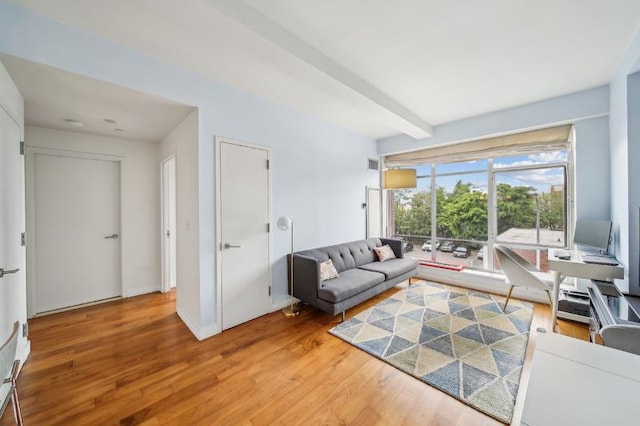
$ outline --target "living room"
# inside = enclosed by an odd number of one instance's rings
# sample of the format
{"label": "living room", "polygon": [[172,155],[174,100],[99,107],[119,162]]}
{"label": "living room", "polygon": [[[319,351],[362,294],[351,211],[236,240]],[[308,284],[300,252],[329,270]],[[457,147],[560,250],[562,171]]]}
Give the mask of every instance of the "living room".
{"label": "living room", "polygon": [[[514,87],[545,79],[554,90],[521,96],[522,101],[511,102],[510,90],[495,83],[472,97],[484,99],[489,106],[462,107],[443,121],[437,118],[438,105],[465,104],[454,91],[433,103],[424,118],[439,123],[429,127],[378,95],[378,88],[345,85],[353,74],[328,71],[312,59],[296,56],[285,42],[284,47],[260,34],[261,28],[248,29],[233,10],[212,9],[208,2],[198,2],[196,11],[183,16],[175,5],[153,15],[147,30],[133,19],[154,9],[143,2],[136,3],[130,17],[100,18],[115,13],[103,4],[99,13],[68,2],[49,2],[46,6],[27,1],[0,2],[0,54],[144,93],[185,106],[191,115],[185,132],[193,136],[178,154],[178,172],[188,176],[179,179],[178,230],[179,245],[176,311],[199,341],[225,333],[222,318],[220,245],[225,242],[216,218],[220,208],[216,186],[219,168],[215,137],[269,147],[271,178],[269,263],[266,282],[270,289],[268,312],[277,312],[289,303],[286,258],[290,251],[290,234],[277,229],[274,222],[283,215],[295,221],[295,251],[362,239],[365,235],[365,188],[380,187],[380,173],[367,169],[367,161],[398,153],[571,124],[575,146],[574,205],[570,206],[576,217],[611,220],[613,224],[611,251],[625,268],[625,278],[617,282],[624,292],[638,283],[638,215],[640,173],[630,160],[638,157],[638,124],[632,120],[639,94],[636,85],[640,47],[638,11],[633,1],[615,8],[601,3],[588,19],[602,19],[594,37],[603,42],[594,47],[590,62],[578,62],[569,46],[565,55],[518,79],[517,72],[497,73]],[[130,270],[122,276],[125,297],[160,290],[160,220],[158,190],[153,196],[140,201],[150,219],[144,234],[135,238],[122,232],[123,247],[129,247]],[[201,32],[212,18],[218,24],[214,38],[197,37],[192,45],[170,46],[154,40],[154,34],[167,29],[172,16],[190,19],[202,15],[191,24]],[[270,56],[293,67],[284,72],[263,64],[247,79],[254,84],[239,85],[253,63],[233,63],[215,42],[217,36],[227,44],[236,39],[238,55]],[[467,271],[447,279],[502,294],[507,293],[500,279]],[[144,145],[151,162],[144,164],[148,188],[159,188],[159,162],[166,156],[155,147]],[[24,139],[28,151],[52,135],[27,122]],[[556,76],[558,67],[572,69],[577,76],[590,67],[600,70],[578,84]],[[3,299],[2,310],[9,313],[8,305],[19,305],[20,322],[27,322],[27,301]],[[516,290],[514,296],[545,303],[545,295]],[[189,30],[184,20],[176,30],[163,32],[163,39]],[[440,278],[434,269],[420,268],[420,276],[433,280]],[[24,361],[29,350],[27,339],[21,338],[19,350]],[[276,93],[276,82],[289,84],[287,93]],[[348,100],[339,105],[330,94],[338,93]],[[188,62],[171,62],[183,50]],[[315,105],[303,107],[299,98],[309,98]],[[473,55],[474,48],[461,49],[459,55]],[[476,58],[477,67],[491,61],[486,58]],[[314,312],[313,321],[328,322]],[[495,47],[496,60],[504,55]],[[146,34],[136,40],[136,30]],[[226,39],[224,34],[234,34],[238,37]],[[122,3],[123,16],[129,6]],[[492,2],[499,11],[501,2]]]}

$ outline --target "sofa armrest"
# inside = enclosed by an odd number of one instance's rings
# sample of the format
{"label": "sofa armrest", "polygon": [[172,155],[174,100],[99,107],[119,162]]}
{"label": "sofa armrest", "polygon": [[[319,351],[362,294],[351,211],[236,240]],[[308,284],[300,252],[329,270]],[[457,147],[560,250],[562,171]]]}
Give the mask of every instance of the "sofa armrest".
{"label": "sofa armrest", "polygon": [[398,258],[404,258],[403,243],[401,240],[392,239],[380,238],[381,242],[385,245],[389,245],[392,249],[397,259]]}
{"label": "sofa armrest", "polygon": [[[315,302],[318,297],[318,290],[320,283],[320,261],[314,258],[297,254],[294,254],[293,262],[294,268],[294,296],[304,302],[315,304]],[[287,257],[290,259],[291,255]]]}

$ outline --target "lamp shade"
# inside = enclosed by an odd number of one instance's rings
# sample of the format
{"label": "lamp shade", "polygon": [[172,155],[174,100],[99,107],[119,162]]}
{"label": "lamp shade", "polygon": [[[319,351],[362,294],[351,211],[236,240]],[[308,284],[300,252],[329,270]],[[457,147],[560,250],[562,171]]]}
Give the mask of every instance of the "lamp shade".
{"label": "lamp shade", "polygon": [[388,169],[383,172],[383,183],[382,185],[383,189],[402,189],[417,188],[417,176],[416,169]]}
{"label": "lamp shade", "polygon": [[283,216],[278,219],[277,223],[277,227],[281,230],[285,231],[289,229],[291,226],[292,222],[290,218],[286,217]]}

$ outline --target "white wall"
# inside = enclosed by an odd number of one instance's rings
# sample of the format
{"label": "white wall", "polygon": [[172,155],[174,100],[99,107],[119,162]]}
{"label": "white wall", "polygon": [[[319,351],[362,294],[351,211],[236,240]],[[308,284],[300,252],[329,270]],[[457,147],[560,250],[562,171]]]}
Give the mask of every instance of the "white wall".
{"label": "white wall", "polygon": [[628,195],[629,221],[628,229],[629,240],[628,277],[629,289],[633,294],[640,295],[640,169],[638,166],[638,160],[640,160],[640,70],[628,76],[627,100],[628,114],[628,180],[629,190]]}
{"label": "white wall", "polygon": [[592,89],[462,120],[434,127],[434,137],[421,140],[414,140],[406,136],[398,136],[378,141],[378,153],[385,154],[488,137],[498,134],[505,134],[552,126],[565,123],[575,123],[576,149],[576,192],[575,197],[577,217],[608,220],[611,215],[608,202],[610,189],[610,174],[608,133],[609,92],[607,85]]}
{"label": "white wall", "polygon": [[608,86],[602,86],[587,90],[477,116],[436,126],[432,138],[416,140],[404,135],[378,140],[378,153],[385,154],[412,150],[434,146],[472,140],[492,136],[512,133],[531,129],[549,127],[561,124],[574,123],[581,120],[605,116],[609,114],[609,93]]}
{"label": "white wall", "polygon": [[[9,337],[13,323],[17,320],[22,324],[27,323],[26,294],[26,274],[24,250],[22,250],[20,265],[0,265],[3,268],[20,268],[19,272],[11,282],[17,283],[18,287],[12,291],[6,287],[7,280],[0,280],[0,326],[0,344],[4,343],[5,339]],[[18,125],[21,138],[24,133],[24,99],[13,82],[3,65],[0,62],[0,115],[5,113]],[[30,352],[30,342],[19,331],[17,347],[17,358],[21,360],[22,365]],[[18,209],[24,212],[23,206],[9,206]],[[13,184],[21,184],[24,188],[24,182],[9,182]],[[5,226],[3,222],[0,226]]]}
{"label": "white wall", "polygon": [[576,219],[610,220],[611,214],[610,205],[608,201],[610,189],[609,156],[609,121],[607,116],[593,118],[577,121],[575,125],[576,143],[575,161],[576,175],[575,185],[576,189]]}
{"label": "white wall", "polygon": [[198,320],[200,315],[199,255],[198,210],[198,110],[196,109],[191,113],[159,144],[159,163],[170,156],[175,154],[176,162],[176,221],[177,225],[176,236],[177,257],[176,261],[177,275],[177,285],[176,292],[178,314],[197,337],[201,333]]}
{"label": "white wall", "polygon": [[[199,309],[192,312],[198,337],[204,337],[217,331],[215,262],[217,254],[215,222],[214,139],[216,135],[272,147],[272,220],[286,214],[296,220],[297,247],[303,249],[329,243],[363,238],[365,234],[365,210],[361,208],[367,186],[377,186],[378,175],[366,170],[367,158],[376,157],[376,147],[373,140],[211,80],[177,66],[171,65],[32,13],[0,0],[0,51],[6,53],[198,107],[198,164],[188,164],[198,171],[198,222],[199,266],[197,284],[200,290]],[[288,233],[273,232],[273,291],[274,309],[287,299],[285,256],[289,249]]]}
{"label": "white wall", "polygon": [[24,101],[22,96],[9,75],[4,66],[0,62],[0,105],[5,111],[15,122],[20,124],[21,137],[24,137]]}
{"label": "white wall", "polygon": [[121,166],[121,247],[123,296],[128,297],[160,290],[160,201],[159,190],[160,174],[158,168],[158,145],[147,142],[141,142],[27,126],[25,133],[25,144],[28,149],[44,148],[84,153],[110,155],[122,157]]}
{"label": "white wall", "polygon": [[[640,182],[640,169],[637,164],[640,140],[637,133],[629,134],[629,123],[633,123],[631,127],[637,126],[638,117],[629,114],[629,100],[633,103],[637,102],[637,86],[633,84],[629,87],[628,83],[629,75],[638,70],[638,63],[640,59],[640,33],[636,35],[610,85],[610,101],[611,105],[610,124],[610,141],[611,183],[610,200],[615,238],[614,245],[616,256],[625,266],[625,279],[621,286],[623,290],[628,290],[640,296],[640,286],[638,274],[640,251],[638,247],[638,218]],[[629,89],[632,94],[632,99],[628,99]]]}

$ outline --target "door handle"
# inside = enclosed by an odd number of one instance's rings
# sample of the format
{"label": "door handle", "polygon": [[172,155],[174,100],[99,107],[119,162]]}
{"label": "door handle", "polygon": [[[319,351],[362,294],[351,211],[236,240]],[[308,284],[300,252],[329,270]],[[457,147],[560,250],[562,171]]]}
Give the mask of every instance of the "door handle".
{"label": "door handle", "polygon": [[223,247],[226,249],[233,248],[239,248],[242,246],[238,245],[232,245],[229,243],[224,243]]}
{"label": "door handle", "polygon": [[6,270],[2,268],[0,268],[0,278],[1,278],[6,274],[12,274],[16,273],[21,269],[17,268],[12,270]]}
{"label": "door handle", "polygon": [[103,239],[118,239],[119,237],[120,236],[116,233],[113,234],[108,236],[103,237],[105,238]]}

